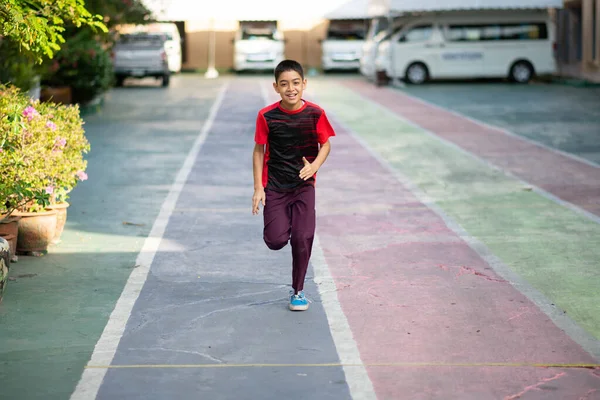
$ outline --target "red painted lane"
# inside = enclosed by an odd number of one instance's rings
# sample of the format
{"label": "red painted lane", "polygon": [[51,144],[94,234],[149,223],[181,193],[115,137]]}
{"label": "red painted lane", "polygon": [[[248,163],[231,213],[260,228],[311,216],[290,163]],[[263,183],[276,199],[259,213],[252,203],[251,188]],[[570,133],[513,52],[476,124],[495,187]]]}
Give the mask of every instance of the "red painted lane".
{"label": "red painted lane", "polygon": [[[458,236],[446,227],[441,218],[425,207],[363,148],[337,125],[338,134],[333,143],[334,150],[318,183],[318,230],[322,247],[336,284],[341,305],[365,363],[440,362],[479,363],[483,362],[594,363],[593,359],[574,342],[531,302],[500,277]],[[495,399],[511,396],[558,374],[550,385],[558,389],[544,393],[546,399],[563,398],[576,394],[583,396],[587,391],[600,389],[600,379],[587,370],[563,370],[539,368],[442,367],[366,367],[380,399],[456,398]],[[526,394],[537,393],[537,389],[529,389]]]}
{"label": "red painted lane", "polygon": [[499,129],[480,124],[407,96],[401,92],[378,88],[367,82],[359,81],[345,81],[346,85],[366,97],[445,139],[536,186],[595,215],[600,216],[600,169],[507,134]]}
{"label": "red painted lane", "polygon": [[377,369],[378,380],[388,383],[385,387],[378,387],[377,393],[379,400],[399,400],[403,399],[418,400],[445,399],[476,400],[514,400],[518,399],[529,400],[567,399],[572,400],[600,400],[599,377],[592,371],[579,371],[575,373],[552,368],[540,370],[537,378],[532,377],[528,368],[480,367],[463,367],[459,368],[443,367],[395,367],[397,368],[383,367]]}

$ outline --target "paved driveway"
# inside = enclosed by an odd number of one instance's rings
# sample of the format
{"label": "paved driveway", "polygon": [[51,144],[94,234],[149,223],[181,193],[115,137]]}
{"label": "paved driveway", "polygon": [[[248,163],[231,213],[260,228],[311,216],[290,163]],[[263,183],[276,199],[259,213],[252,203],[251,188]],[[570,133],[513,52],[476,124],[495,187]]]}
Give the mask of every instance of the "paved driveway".
{"label": "paved driveway", "polygon": [[[298,396],[319,399],[600,399],[599,245],[600,237],[598,167],[580,151],[577,158],[519,138],[524,133],[504,131],[423,103],[394,89],[378,89],[357,79],[310,79],[307,97],[325,107],[337,132],[329,159],[318,175],[318,232],[306,286],[312,302],[309,312],[291,314],[286,307],[291,265],[289,247],[273,253],[262,242],[262,219],[249,213],[252,187],[251,157],[254,123],[258,108],[274,100],[268,77],[223,77],[212,82],[195,75],[179,75],[169,88],[134,86],[112,91],[102,112],[87,119],[86,130],[92,145],[88,180],[73,193],[64,240],[43,258],[22,258],[10,271],[14,279],[0,308],[0,399],[279,399]],[[589,109],[588,136],[597,135],[593,121],[597,109]],[[507,120],[488,106],[489,123]],[[486,108],[466,95],[457,103]],[[557,165],[560,173],[544,173]]]}

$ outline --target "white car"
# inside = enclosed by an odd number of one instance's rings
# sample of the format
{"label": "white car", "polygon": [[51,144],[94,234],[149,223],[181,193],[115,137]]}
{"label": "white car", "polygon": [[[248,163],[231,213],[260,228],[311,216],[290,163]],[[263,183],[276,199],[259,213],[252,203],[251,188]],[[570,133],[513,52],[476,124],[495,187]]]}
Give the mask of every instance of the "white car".
{"label": "white car", "polygon": [[278,30],[276,25],[258,26],[247,23],[240,23],[240,27],[234,40],[234,68],[236,72],[248,70],[268,70],[272,71],[280,62],[284,60],[284,42],[283,35]]}
{"label": "white car", "polygon": [[350,22],[332,20],[330,22],[326,37],[322,42],[322,68],[324,71],[337,70],[358,70],[360,66],[360,62],[364,40],[366,33],[365,25],[363,20],[358,20]]}

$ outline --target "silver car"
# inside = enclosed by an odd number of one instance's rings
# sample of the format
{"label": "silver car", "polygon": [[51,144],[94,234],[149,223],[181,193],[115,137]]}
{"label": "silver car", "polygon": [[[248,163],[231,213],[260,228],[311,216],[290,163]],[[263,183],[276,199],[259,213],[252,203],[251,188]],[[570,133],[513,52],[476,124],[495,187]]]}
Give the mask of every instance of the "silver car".
{"label": "silver car", "polygon": [[113,49],[113,65],[117,86],[122,86],[125,79],[129,77],[140,78],[149,77],[153,77],[162,79],[162,86],[165,87],[169,85],[170,77],[170,70],[165,45],[166,38],[160,34],[137,33],[139,34],[122,34]]}

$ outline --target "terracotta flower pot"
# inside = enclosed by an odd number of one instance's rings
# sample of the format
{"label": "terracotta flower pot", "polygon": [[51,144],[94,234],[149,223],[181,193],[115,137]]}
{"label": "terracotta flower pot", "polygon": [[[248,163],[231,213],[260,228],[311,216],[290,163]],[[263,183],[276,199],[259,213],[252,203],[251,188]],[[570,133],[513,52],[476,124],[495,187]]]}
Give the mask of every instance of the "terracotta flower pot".
{"label": "terracotta flower pot", "polygon": [[60,243],[61,239],[60,240],[66,222],[67,216],[67,209],[69,206],[69,202],[60,202],[62,203],[52,204],[47,207],[46,206],[46,210],[53,210],[57,211],[57,222],[55,235],[52,241],[53,245],[54,244]]}
{"label": "terracotta flower pot", "polygon": [[44,254],[55,235],[57,220],[57,211],[53,210],[40,212],[30,213],[24,213],[20,212],[16,214],[21,217],[18,224],[17,254],[32,255]]}
{"label": "terracotta flower pot", "polygon": [[64,87],[46,87],[42,89],[41,88],[40,99],[43,102],[50,102],[66,104],[72,104],[72,91],[70,87],[66,86]]}
{"label": "terracotta flower pot", "polygon": [[4,239],[0,237],[0,300],[1,302],[8,280],[8,276],[10,265],[10,255],[9,246],[8,242]]}
{"label": "terracotta flower pot", "polygon": [[12,260],[16,253],[17,242],[18,232],[18,222],[21,217],[12,215],[4,221],[3,216],[0,216],[0,237],[2,237],[9,242],[10,248],[10,256]]}

